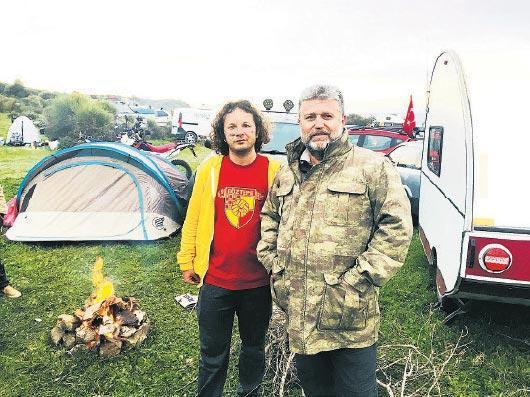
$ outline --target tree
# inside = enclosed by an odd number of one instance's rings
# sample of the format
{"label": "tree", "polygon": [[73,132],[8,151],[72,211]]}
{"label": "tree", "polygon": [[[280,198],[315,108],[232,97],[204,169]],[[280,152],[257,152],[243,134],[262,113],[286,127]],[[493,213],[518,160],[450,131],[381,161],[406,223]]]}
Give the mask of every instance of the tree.
{"label": "tree", "polygon": [[11,96],[19,98],[23,98],[27,97],[30,93],[30,92],[23,84],[21,80],[17,79],[16,79],[14,83],[10,85],[7,86],[4,91],[4,95]]}
{"label": "tree", "polygon": [[108,111],[108,106],[79,93],[74,93],[59,96],[52,100],[44,112],[47,122],[47,135],[51,140],[69,138],[64,141],[75,142],[81,138],[90,138],[96,140],[114,140],[113,126],[114,120],[114,114]]}
{"label": "tree", "polygon": [[0,113],[8,113],[12,111],[13,111],[14,105],[15,107],[16,99],[14,98],[8,97],[0,94]]}
{"label": "tree", "polygon": [[375,116],[364,117],[360,115],[356,114],[347,114],[346,124],[349,124],[361,126],[368,126],[372,124],[375,120]]}

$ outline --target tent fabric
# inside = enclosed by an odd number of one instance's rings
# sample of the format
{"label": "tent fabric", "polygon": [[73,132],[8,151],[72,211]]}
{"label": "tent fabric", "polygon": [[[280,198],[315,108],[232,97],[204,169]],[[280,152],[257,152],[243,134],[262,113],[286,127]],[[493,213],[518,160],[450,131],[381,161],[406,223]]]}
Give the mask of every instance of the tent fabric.
{"label": "tent fabric", "polygon": [[17,195],[18,216],[13,226],[6,235],[12,240],[23,241],[134,240],[151,240],[166,237],[181,228],[185,205],[189,195],[188,180],[178,169],[164,159],[118,143],[89,143],[66,149],[44,159],[30,170],[20,185]]}
{"label": "tent fabric", "polygon": [[20,116],[14,120],[8,131],[6,142],[6,144],[18,145],[30,144],[34,142],[40,143],[41,141],[39,130],[37,128],[29,118],[25,116]]}

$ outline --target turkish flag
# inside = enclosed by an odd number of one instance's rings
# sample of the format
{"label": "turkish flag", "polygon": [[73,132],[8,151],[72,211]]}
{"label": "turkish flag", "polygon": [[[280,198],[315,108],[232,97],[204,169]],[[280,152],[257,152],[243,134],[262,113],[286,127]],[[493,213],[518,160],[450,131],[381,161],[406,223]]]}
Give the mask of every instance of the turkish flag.
{"label": "turkish flag", "polygon": [[407,134],[409,136],[413,139],[413,129],[416,127],[415,118],[413,106],[412,96],[410,96],[410,101],[407,112],[404,122],[403,129]]}

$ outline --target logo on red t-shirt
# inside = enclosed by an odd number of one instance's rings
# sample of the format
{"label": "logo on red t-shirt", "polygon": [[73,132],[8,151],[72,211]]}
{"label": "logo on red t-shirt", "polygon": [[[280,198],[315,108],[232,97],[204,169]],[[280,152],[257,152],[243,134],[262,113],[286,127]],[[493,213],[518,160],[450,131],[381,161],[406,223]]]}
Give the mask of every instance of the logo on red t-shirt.
{"label": "logo on red t-shirt", "polygon": [[262,200],[263,196],[260,192],[252,188],[228,187],[224,187],[218,191],[218,197],[224,199],[224,212],[227,219],[232,226],[238,229],[248,224],[255,214],[256,200]]}

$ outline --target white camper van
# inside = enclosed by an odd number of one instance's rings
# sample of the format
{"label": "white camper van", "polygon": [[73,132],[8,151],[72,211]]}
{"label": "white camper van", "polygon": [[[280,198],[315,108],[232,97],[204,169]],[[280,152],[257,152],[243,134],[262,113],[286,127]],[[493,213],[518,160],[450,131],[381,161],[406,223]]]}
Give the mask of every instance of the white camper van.
{"label": "white camper van", "polygon": [[188,143],[195,143],[200,139],[205,139],[209,134],[211,130],[211,123],[213,115],[213,111],[209,109],[189,108],[177,108],[173,110],[172,129],[172,134],[174,134],[178,140],[182,140]]}
{"label": "white camper van", "polygon": [[428,260],[436,269],[436,288],[440,303],[457,303],[460,308],[453,313],[464,312],[466,303],[478,300],[487,300],[530,305],[530,212],[528,208],[528,196],[530,192],[525,175],[529,168],[530,134],[516,124],[520,115],[528,112],[528,103],[530,59],[524,52],[508,58],[493,51],[486,54],[467,54],[461,61],[455,52],[449,51],[438,56],[433,69],[428,92],[428,103],[422,163],[419,214],[419,233]]}

